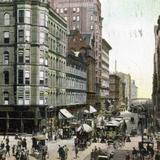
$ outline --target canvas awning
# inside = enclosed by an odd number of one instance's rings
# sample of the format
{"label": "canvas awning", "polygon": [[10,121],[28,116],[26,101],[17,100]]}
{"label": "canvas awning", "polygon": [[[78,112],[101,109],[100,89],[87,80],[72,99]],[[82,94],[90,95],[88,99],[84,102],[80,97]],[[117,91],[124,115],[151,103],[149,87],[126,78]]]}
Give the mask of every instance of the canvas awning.
{"label": "canvas awning", "polygon": [[74,117],[67,109],[60,109],[59,114],[59,119],[70,119]]}
{"label": "canvas awning", "polygon": [[92,131],[92,128],[87,124],[82,124],[77,130],[77,132],[84,131],[82,132],[87,132],[88,133]]}
{"label": "canvas awning", "polygon": [[89,111],[90,113],[94,113],[98,111],[94,108],[94,107],[90,105],[89,107]]}

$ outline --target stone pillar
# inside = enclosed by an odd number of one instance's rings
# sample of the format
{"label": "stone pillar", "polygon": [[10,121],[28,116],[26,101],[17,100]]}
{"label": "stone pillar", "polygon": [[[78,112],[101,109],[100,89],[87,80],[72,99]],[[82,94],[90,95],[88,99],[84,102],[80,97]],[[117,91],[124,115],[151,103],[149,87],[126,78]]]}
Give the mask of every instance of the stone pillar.
{"label": "stone pillar", "polygon": [[10,113],[6,112],[7,116],[6,114],[7,118],[6,116],[6,132],[8,132],[9,126],[9,114]]}
{"label": "stone pillar", "polygon": [[22,112],[20,112],[21,120],[21,133],[25,132],[24,131],[24,125],[23,121]]}

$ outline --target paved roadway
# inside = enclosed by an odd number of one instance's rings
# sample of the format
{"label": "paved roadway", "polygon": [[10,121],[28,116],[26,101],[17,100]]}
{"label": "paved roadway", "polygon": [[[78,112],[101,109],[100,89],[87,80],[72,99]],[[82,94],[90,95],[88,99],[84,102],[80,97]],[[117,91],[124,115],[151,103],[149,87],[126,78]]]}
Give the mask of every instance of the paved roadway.
{"label": "paved roadway", "polygon": [[[74,139],[72,138],[73,139],[65,140],[58,140],[55,142],[54,140],[48,143],[49,153],[49,159],[47,160],[56,160],[58,159],[58,155],[57,151],[58,149],[58,145],[64,146],[62,145],[67,145],[69,149],[68,158],[68,160],[75,160],[74,147]],[[141,141],[141,137],[139,136],[135,137],[131,137],[131,142],[126,142],[124,146],[118,149],[118,151],[116,151],[114,156],[114,160],[124,160],[126,155],[128,151],[131,153],[133,147],[136,147],[138,150],[138,142]],[[79,151],[77,160],[90,160],[90,154],[93,148],[94,150],[95,146],[98,148],[100,147],[102,149],[107,150],[108,146],[107,144],[97,143],[92,143],[87,149],[83,151]],[[31,148],[31,137],[27,137],[28,147],[30,151]],[[14,137],[9,137],[10,139],[10,145],[16,144],[16,139],[15,141]],[[7,157],[7,160],[15,160],[15,159],[12,155],[11,157]],[[36,160],[35,158],[31,157],[30,156],[29,160]],[[111,151],[113,149],[111,145],[110,147]],[[2,137],[0,137],[0,140],[2,140]]]}

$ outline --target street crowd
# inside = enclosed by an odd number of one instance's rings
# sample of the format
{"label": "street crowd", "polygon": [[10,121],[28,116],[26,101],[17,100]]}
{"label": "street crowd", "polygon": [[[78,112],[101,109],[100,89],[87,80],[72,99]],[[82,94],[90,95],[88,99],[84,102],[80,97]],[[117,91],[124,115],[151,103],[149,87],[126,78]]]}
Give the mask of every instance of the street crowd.
{"label": "street crowd", "polygon": [[20,137],[17,135],[16,134],[15,139],[17,139],[17,144],[15,145],[14,143],[11,147],[10,142],[9,136],[5,137],[7,136],[4,136],[2,142],[1,140],[0,149],[0,158],[1,160],[5,160],[7,156],[11,156],[11,153],[16,159],[17,160],[28,160],[29,152],[29,150],[27,148],[27,142],[25,136],[24,138]]}

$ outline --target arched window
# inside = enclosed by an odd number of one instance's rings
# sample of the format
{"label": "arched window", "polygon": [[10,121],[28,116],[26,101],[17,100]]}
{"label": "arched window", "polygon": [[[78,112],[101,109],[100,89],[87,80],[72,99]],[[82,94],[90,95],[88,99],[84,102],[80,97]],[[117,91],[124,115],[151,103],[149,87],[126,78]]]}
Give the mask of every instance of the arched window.
{"label": "arched window", "polygon": [[6,66],[9,62],[9,52],[7,51],[5,51],[3,56],[4,58],[4,64],[6,64]]}
{"label": "arched window", "polygon": [[10,23],[10,15],[7,13],[5,13],[4,16],[4,25],[9,25]]}

